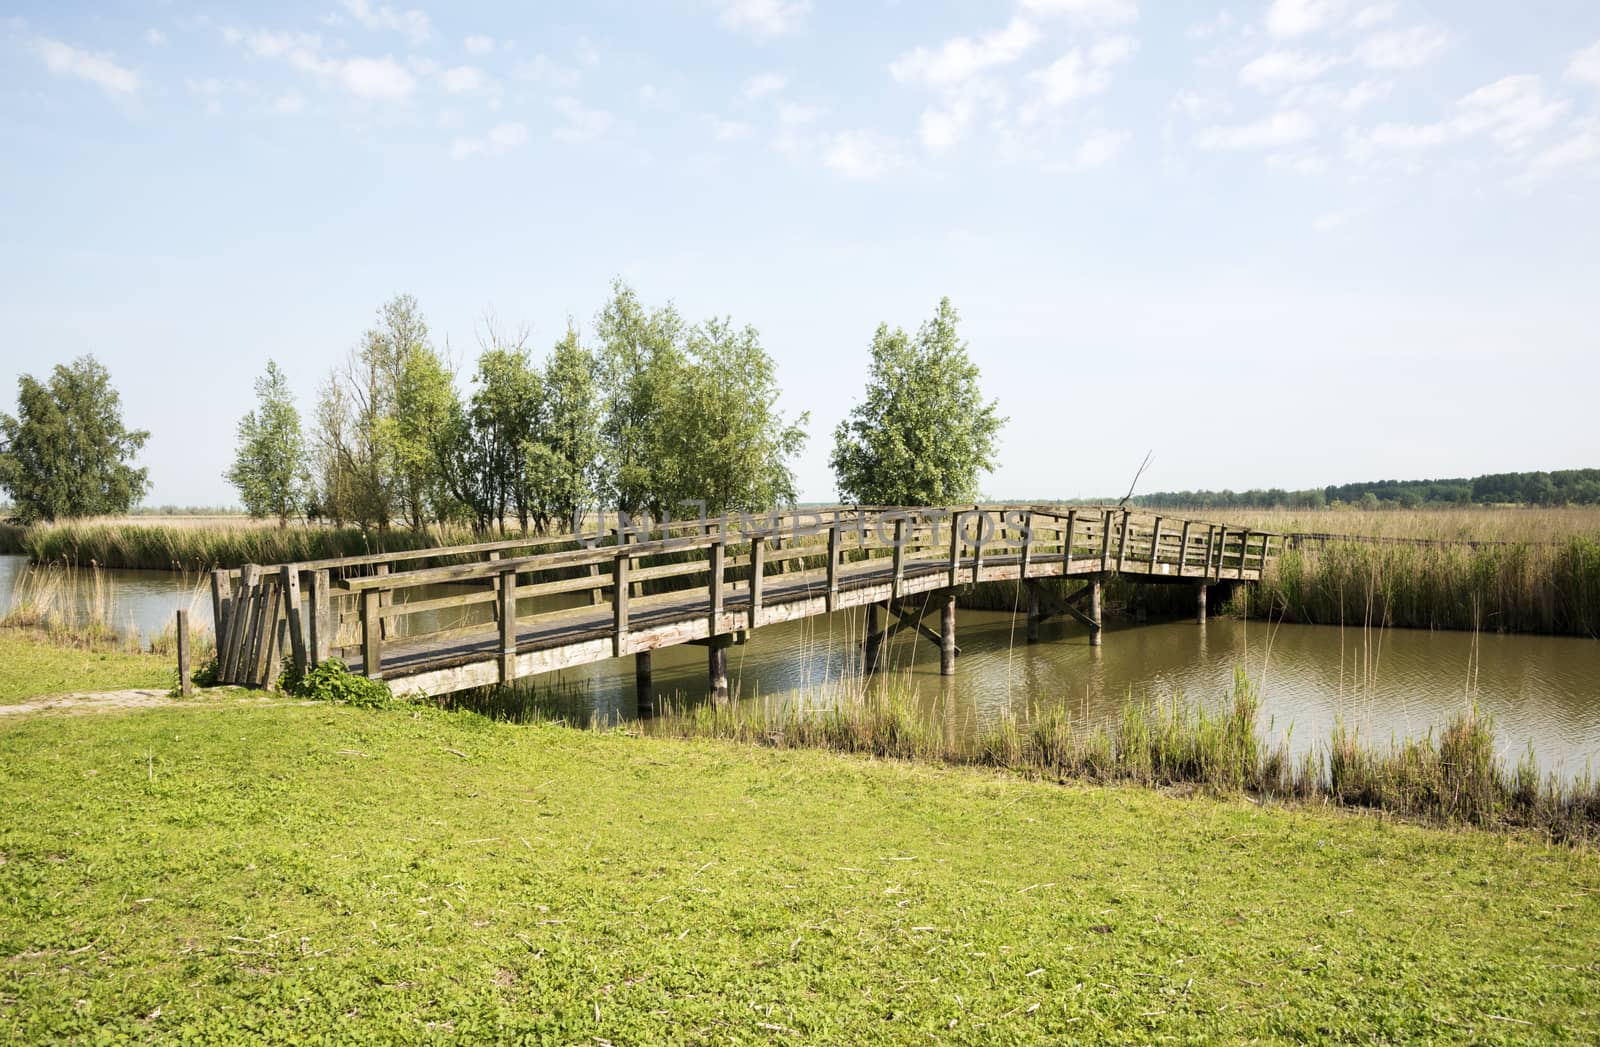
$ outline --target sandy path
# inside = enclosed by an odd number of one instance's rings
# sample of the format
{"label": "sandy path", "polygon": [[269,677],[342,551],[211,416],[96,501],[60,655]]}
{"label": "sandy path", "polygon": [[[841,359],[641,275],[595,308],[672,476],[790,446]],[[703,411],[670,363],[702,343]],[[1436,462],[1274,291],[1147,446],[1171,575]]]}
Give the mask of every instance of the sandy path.
{"label": "sandy path", "polygon": [[101,692],[84,692],[40,697],[18,704],[0,705],[0,717],[43,712],[89,712],[108,711],[168,704],[175,702],[164,689],[130,689]]}

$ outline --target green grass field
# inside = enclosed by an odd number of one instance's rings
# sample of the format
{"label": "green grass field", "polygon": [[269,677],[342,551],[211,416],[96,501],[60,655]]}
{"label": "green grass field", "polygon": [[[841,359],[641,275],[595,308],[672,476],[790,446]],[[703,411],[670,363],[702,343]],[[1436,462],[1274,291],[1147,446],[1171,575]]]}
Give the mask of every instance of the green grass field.
{"label": "green grass field", "polygon": [[172,688],[176,682],[176,660],[172,657],[130,653],[112,648],[91,649],[51,642],[33,630],[0,628],[0,705],[17,704],[36,697],[66,693],[136,688]]}
{"label": "green grass field", "polygon": [[0,734],[0,1037],[13,1042],[254,1041],[809,1042],[1310,1041],[1594,1042],[1600,1035],[1600,855],[1502,834],[1439,831],[1334,811],[1260,808],[1246,799],[1173,798],[1147,789],[1061,786],[995,773],[796,751],[498,724],[474,715],[202,700],[139,713],[14,718]]}

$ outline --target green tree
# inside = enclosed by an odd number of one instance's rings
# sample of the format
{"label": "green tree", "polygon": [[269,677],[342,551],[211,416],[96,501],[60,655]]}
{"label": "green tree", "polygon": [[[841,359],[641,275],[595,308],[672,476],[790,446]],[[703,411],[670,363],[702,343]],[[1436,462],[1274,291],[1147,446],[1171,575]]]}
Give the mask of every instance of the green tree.
{"label": "green tree", "polygon": [[971,501],[977,498],[979,475],[992,469],[998,434],[1006,419],[999,415],[997,402],[984,400],[979,384],[979,371],[957,333],[958,314],[946,297],[932,320],[924,324],[914,339],[901,329],[880,325],[874,336],[866,396],[836,428],[831,463],[841,496],[858,504],[903,505],[939,505]]}
{"label": "green tree", "polygon": [[542,402],[542,380],[521,341],[508,345],[494,336],[480,356],[470,403],[452,409],[436,444],[447,491],[471,513],[479,530],[498,526],[503,533],[506,513],[515,512],[525,533],[541,502],[528,468],[528,444],[537,438]]}
{"label": "green tree", "polygon": [[613,295],[597,318],[600,381],[604,391],[601,438],[606,467],[603,492],[618,510],[633,513],[644,511],[658,517],[672,507],[672,470],[665,439],[671,402],[683,378],[685,325],[673,306],[647,311],[634,292],[619,280],[613,284]]}
{"label": "green tree", "polygon": [[596,374],[598,365],[594,355],[580,344],[578,333],[570,326],[564,338],[555,346],[544,368],[544,397],[540,432],[526,444],[526,467],[531,485],[539,492],[541,529],[552,519],[570,523],[579,511],[589,507],[595,498],[600,475],[600,408]]}
{"label": "green tree", "polygon": [[420,530],[427,520],[442,518],[448,512],[448,498],[433,436],[445,424],[457,399],[453,375],[441,357],[427,344],[425,339],[401,346],[392,411],[385,423],[384,442],[393,460],[393,474],[399,507],[415,530]]}
{"label": "green tree", "polygon": [[758,332],[751,326],[736,328],[729,319],[713,319],[690,330],[687,341],[687,365],[674,389],[663,430],[666,491],[674,504],[684,500],[704,501],[707,514],[720,516],[729,512],[770,508],[794,502],[796,493],[790,461],[805,446],[808,413],[789,423],[775,407],[780,393],[774,362],[761,346]]}
{"label": "green tree", "polygon": [[302,511],[307,504],[309,483],[305,446],[299,417],[283,371],[270,359],[265,374],[254,383],[258,405],[241,419],[238,426],[238,443],[234,463],[224,476],[237,490],[247,511],[256,518],[277,517],[281,526],[286,526],[290,516]]}
{"label": "green tree", "polygon": [[150,435],[147,431],[126,429],[122,421],[120,396],[111,384],[108,371],[91,356],[87,355],[66,365],[57,365],[44,383],[28,375],[19,376],[18,415],[0,414],[0,486],[7,490],[19,518],[30,521],[127,512],[148,490],[148,471],[131,463]]}

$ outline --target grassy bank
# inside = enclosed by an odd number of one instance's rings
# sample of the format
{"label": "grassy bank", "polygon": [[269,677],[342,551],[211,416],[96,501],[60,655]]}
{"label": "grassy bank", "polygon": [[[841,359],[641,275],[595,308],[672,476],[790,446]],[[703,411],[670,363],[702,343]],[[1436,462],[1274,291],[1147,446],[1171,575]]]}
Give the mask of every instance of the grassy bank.
{"label": "grassy bank", "polygon": [[169,689],[176,681],[176,657],[127,651],[118,643],[63,643],[61,638],[38,630],[0,627],[0,704],[14,704],[41,696],[123,689]]}
{"label": "grassy bank", "polygon": [[1600,868],[1593,854],[1492,835],[1437,831],[1320,811],[1267,809],[1241,800],[1175,799],[1142,789],[1054,787],[1008,775],[791,751],[494,724],[467,714],[193,705],[132,715],[32,719],[0,729],[0,905],[0,1025],[15,1042],[155,1038],[618,1042],[971,1042],[1297,1039],[1592,1042],[1600,1033],[1600,984],[1591,975],[1600,936]]}

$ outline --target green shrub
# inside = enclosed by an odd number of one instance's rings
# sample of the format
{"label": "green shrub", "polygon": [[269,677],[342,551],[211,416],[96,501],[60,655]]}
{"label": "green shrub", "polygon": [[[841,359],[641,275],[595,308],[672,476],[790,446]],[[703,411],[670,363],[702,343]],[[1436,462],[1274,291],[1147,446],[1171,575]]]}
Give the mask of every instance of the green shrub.
{"label": "green shrub", "polygon": [[365,708],[388,708],[394,703],[393,695],[385,682],[351,673],[344,663],[336,659],[329,659],[313,667],[302,675],[290,662],[286,663],[279,682],[280,691],[288,695],[314,700]]}

